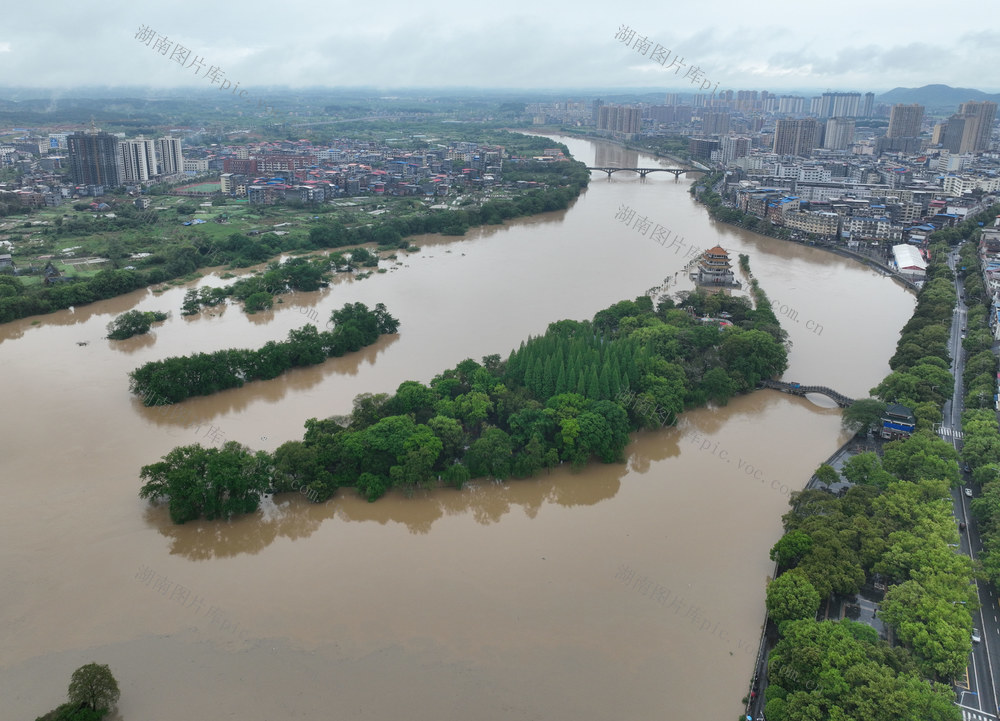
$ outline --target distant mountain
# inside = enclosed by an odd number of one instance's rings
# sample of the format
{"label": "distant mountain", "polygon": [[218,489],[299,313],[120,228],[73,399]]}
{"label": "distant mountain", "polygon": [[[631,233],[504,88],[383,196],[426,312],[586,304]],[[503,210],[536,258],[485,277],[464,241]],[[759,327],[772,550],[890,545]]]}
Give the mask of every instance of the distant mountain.
{"label": "distant mountain", "polygon": [[959,104],[968,101],[990,101],[1000,103],[1000,94],[988,94],[978,90],[963,88],[955,88],[941,84],[936,84],[915,88],[905,88],[897,87],[875,98],[877,102],[892,104],[900,103],[907,104],[917,103],[924,106],[930,111],[939,110],[943,111],[956,112]]}

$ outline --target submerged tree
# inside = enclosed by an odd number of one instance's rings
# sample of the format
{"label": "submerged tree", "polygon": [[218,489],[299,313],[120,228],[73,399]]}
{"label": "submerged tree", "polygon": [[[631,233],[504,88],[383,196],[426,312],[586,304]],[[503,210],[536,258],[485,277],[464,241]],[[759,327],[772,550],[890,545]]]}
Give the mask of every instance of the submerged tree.
{"label": "submerged tree", "polygon": [[120,697],[120,691],[117,683],[108,665],[90,663],[79,668],[73,672],[68,690],[70,703],[98,712],[102,716],[113,708],[117,703]]}

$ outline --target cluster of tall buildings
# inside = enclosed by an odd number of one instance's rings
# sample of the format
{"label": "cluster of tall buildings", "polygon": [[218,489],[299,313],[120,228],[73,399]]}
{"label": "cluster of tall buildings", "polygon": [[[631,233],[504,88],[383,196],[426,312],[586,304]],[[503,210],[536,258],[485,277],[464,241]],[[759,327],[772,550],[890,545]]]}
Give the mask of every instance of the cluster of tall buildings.
{"label": "cluster of tall buildings", "polygon": [[630,106],[595,104],[595,108],[597,116],[597,130],[605,131],[614,136],[630,137],[641,133],[643,116],[641,108]]}
{"label": "cluster of tall buildings", "polygon": [[935,126],[931,144],[938,144],[953,153],[979,153],[988,150],[992,126],[996,117],[997,104],[989,101],[971,101],[960,104],[958,113],[952,115],[946,121]]}
{"label": "cluster of tall buildings", "polygon": [[831,150],[847,150],[854,141],[855,129],[855,118],[851,116],[831,116],[824,123],[819,120],[810,118],[802,119],[780,119],[776,121],[772,148],[772,152],[782,155],[808,156],[815,149],[820,147]]}
{"label": "cluster of tall buildings", "polygon": [[89,131],[70,134],[66,137],[72,179],[75,184],[111,188],[130,183],[139,184],[153,180],[158,176],[169,176],[183,172],[184,162],[180,139],[169,136],[156,139],[137,138],[133,139],[122,139],[114,135],[93,128]]}
{"label": "cluster of tall buildings", "polygon": [[[860,97],[860,93],[824,93],[821,113],[832,112],[838,114],[828,117],[824,125],[821,119],[777,119],[771,152],[783,155],[808,156],[814,149],[847,150],[854,141],[855,117],[849,113],[856,112]],[[996,117],[997,104],[989,101],[970,101],[960,105],[959,112],[935,126],[931,143],[956,154],[981,153],[989,149],[991,130]],[[917,152],[921,150],[921,137],[925,108],[918,104],[897,104],[892,106],[886,135],[879,139],[879,151]]]}

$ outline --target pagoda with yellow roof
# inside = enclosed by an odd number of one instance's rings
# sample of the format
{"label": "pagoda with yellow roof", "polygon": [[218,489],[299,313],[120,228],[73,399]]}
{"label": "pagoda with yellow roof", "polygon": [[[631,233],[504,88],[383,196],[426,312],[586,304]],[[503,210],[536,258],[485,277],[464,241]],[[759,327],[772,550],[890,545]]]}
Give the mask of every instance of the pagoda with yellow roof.
{"label": "pagoda with yellow roof", "polygon": [[738,286],[742,285],[736,279],[733,271],[728,252],[719,245],[704,251],[698,262],[698,269],[695,275],[698,284],[721,286]]}

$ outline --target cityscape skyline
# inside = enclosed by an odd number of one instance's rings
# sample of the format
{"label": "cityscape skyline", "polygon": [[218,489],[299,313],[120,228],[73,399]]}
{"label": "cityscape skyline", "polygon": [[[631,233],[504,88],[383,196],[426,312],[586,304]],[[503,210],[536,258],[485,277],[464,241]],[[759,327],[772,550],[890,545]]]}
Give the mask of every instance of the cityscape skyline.
{"label": "cityscape skyline", "polygon": [[[0,76],[9,87],[67,90],[83,86],[217,89],[224,93],[263,87],[535,89],[612,88],[719,89],[762,89],[782,93],[811,89],[884,92],[894,88],[941,84],[996,93],[1000,85],[984,86],[981,69],[1000,62],[1000,31],[988,29],[942,33],[939,24],[925,22],[924,15],[938,10],[928,2],[909,3],[906,12],[852,1],[840,4],[838,13],[802,7],[793,14],[750,13],[732,0],[716,0],[708,6],[672,8],[667,14],[661,5],[643,1],[625,10],[615,7],[590,7],[585,15],[563,0],[546,5],[547,14],[539,17],[537,6],[519,0],[479,13],[452,1],[437,5],[433,17],[422,8],[389,2],[374,19],[366,7],[310,7],[310,22],[254,0],[239,14],[188,2],[142,7],[113,0],[94,6],[61,6],[42,23],[21,5],[7,12],[0,34]],[[989,17],[990,5],[983,0],[966,4],[966,18]],[[653,46],[671,50],[671,63],[652,60]],[[144,28],[154,34],[144,44],[140,35]],[[621,28],[629,28],[629,42],[623,42]]]}

